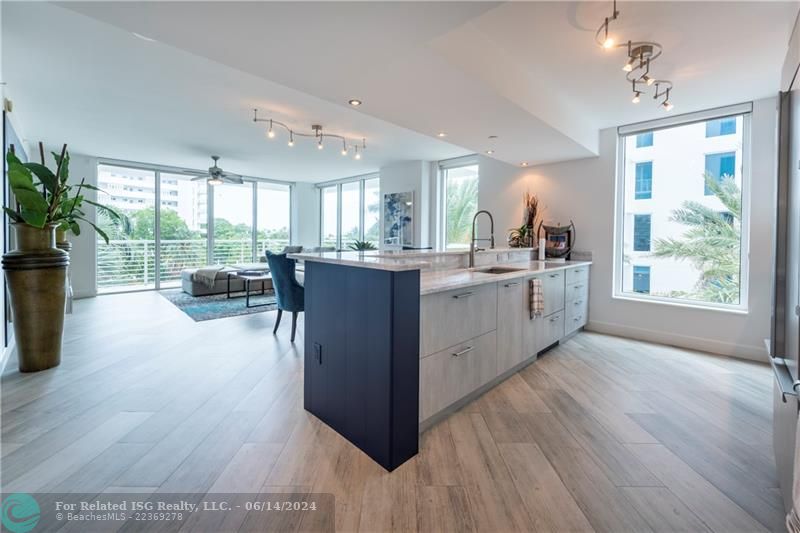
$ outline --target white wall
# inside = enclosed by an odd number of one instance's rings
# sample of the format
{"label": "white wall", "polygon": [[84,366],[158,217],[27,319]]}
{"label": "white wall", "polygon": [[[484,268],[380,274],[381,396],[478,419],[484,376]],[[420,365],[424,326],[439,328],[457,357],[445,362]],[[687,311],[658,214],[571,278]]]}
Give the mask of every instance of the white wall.
{"label": "white wall", "polygon": [[[68,233],[68,239],[73,245],[70,257],[70,272],[74,296],[76,298],[83,298],[96,296],[97,292],[96,283],[96,242],[97,236],[93,229],[85,223],[81,223],[81,234],[77,236]],[[86,155],[70,153],[70,182],[76,184],[80,182],[81,178],[85,178],[87,183],[97,186],[97,159]],[[85,211],[89,220],[95,223],[96,217],[95,211],[92,206],[85,204]],[[86,190],[86,197],[93,200],[97,199],[94,191]]]}
{"label": "white wall", "polygon": [[320,200],[319,190],[311,183],[297,183],[292,192],[291,244],[301,245],[307,248],[319,246]]}
{"label": "white wall", "polygon": [[[492,183],[492,194],[499,198],[514,198],[524,180],[546,205],[548,219],[574,220],[577,230],[576,248],[593,252],[589,319],[588,329],[690,348],[754,359],[765,359],[767,354],[763,342],[770,332],[771,288],[775,182],[776,98],[754,101],[752,120],[750,257],[749,288],[749,311],[745,314],[617,299],[613,298],[612,272],[613,268],[615,176],[617,137],[616,128],[600,131],[600,157],[535,167],[506,179],[504,184]],[[516,210],[518,202],[506,204],[481,190],[481,201],[492,205],[493,211]],[[485,180],[482,173],[481,187]]]}
{"label": "white wall", "polygon": [[381,246],[382,248],[383,224],[384,217],[383,208],[383,198],[385,194],[414,191],[414,198],[413,216],[414,222],[414,247],[426,247],[432,245],[431,236],[433,222],[432,185],[432,175],[430,162],[414,160],[381,167],[380,172],[380,193],[381,211],[380,224]]}

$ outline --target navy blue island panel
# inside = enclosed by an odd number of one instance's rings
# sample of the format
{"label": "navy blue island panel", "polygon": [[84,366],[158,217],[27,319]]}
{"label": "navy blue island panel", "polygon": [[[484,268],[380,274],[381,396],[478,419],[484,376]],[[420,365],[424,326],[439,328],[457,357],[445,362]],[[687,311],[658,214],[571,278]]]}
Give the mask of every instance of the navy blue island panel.
{"label": "navy blue island panel", "polygon": [[304,407],[355,445],[383,467],[391,471],[418,453],[420,270],[391,271],[311,261],[305,263],[305,326]]}

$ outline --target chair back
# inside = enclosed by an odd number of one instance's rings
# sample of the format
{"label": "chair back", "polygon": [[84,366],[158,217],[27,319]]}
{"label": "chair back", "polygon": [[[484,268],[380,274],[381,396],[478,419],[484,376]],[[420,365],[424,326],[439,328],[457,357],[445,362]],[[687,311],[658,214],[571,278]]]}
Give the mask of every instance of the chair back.
{"label": "chair back", "polygon": [[295,260],[287,258],[286,254],[275,254],[267,251],[266,255],[269,266],[272,279],[273,287],[275,291],[278,308],[285,311],[295,312],[304,310],[304,287],[297,282],[295,275]]}

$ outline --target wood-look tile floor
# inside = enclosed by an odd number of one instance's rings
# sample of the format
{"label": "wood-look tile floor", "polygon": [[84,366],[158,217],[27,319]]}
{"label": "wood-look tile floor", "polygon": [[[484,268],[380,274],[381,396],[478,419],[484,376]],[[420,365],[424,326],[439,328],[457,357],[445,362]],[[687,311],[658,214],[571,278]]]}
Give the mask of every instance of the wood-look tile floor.
{"label": "wood-look tile floor", "polygon": [[12,360],[2,377],[2,491],[104,492],[245,492],[302,490],[335,494],[337,531],[601,531],[615,532],[712,531],[720,533],[785,530],[771,446],[771,373],[767,366],[591,333],[579,334],[422,435],[420,455],[389,474],[302,408],[302,323],[296,344],[290,344],[288,323],[273,337],[274,312],[195,323],[154,292],[79,300],[66,325],[63,364],[56,369],[26,376],[18,373]]}

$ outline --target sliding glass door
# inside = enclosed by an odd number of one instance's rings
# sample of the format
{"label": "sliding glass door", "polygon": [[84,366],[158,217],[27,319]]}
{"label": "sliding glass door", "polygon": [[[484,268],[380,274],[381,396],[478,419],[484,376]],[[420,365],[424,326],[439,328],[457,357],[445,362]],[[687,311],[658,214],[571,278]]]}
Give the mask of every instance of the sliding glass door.
{"label": "sliding glass door", "polygon": [[253,182],[246,182],[242,184],[226,184],[214,186],[213,191],[214,224],[213,229],[213,264],[219,264],[228,265],[252,262],[254,257],[253,248]]}
{"label": "sliding glass door", "polygon": [[190,268],[197,268],[206,264],[208,251],[207,240],[207,186],[204,180],[192,181],[191,176],[171,173],[160,173],[160,206],[159,239],[160,287],[180,286],[181,269]]}
{"label": "sliding glass door", "polygon": [[320,236],[321,246],[347,250],[357,241],[367,241],[376,247],[379,241],[380,223],[380,179],[376,174],[346,180],[333,184],[320,186],[321,211]]}
{"label": "sliding glass door", "polygon": [[282,251],[290,242],[289,232],[290,220],[291,190],[289,186],[265,182],[258,182],[256,190],[257,238],[256,247],[259,258],[264,257],[267,250],[278,253]]}
{"label": "sliding glass door", "polygon": [[129,227],[118,224],[101,214],[98,215],[98,225],[109,235],[110,243],[106,242],[98,236],[97,241],[97,285],[100,292],[150,289],[155,288],[158,275],[156,269],[156,175],[155,171],[107,165],[98,165],[98,186],[103,192],[98,192],[98,201],[126,215],[130,222]]}

